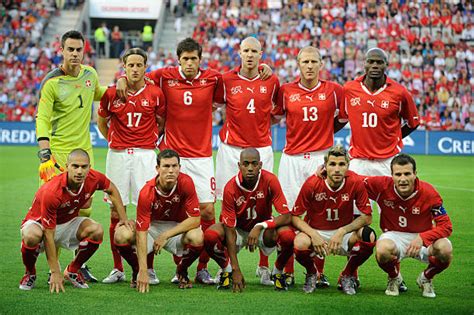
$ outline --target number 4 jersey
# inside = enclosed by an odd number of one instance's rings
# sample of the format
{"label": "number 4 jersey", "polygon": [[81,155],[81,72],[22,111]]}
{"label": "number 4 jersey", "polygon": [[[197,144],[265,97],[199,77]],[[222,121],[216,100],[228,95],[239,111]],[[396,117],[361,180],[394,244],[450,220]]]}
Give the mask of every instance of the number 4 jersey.
{"label": "number 4 jersey", "polygon": [[286,144],[283,151],[287,154],[292,155],[323,150],[332,146],[334,142],[334,119],[337,115],[343,100],[343,88],[335,82],[319,80],[318,84],[313,89],[307,89],[298,81],[282,85],[279,91],[277,101],[277,105],[273,112],[275,117],[286,115],[286,122],[287,126],[286,137]]}
{"label": "number 4 jersey", "polygon": [[409,93],[406,88],[387,77],[385,85],[375,92],[370,92],[363,82],[365,76],[362,76],[353,81],[347,82],[344,87],[345,103],[340,113],[340,119],[347,121],[348,118],[351,128],[351,142],[349,152],[352,158],[381,159],[385,159],[393,156],[399,153],[403,146],[401,128],[402,124],[401,122],[402,118],[411,128],[418,126],[419,122],[417,109],[412,97]]}
{"label": "number 4 jersey", "polygon": [[147,76],[160,86],[166,98],[167,103],[165,129],[164,137],[159,146],[161,150],[168,148],[172,149],[178,152],[181,157],[190,158],[208,157],[212,156],[212,117],[213,103],[223,104],[222,95],[222,75],[213,69],[200,70],[194,79],[190,80],[186,79],[179,67],[169,67],[152,71]]}
{"label": "number 4 jersey", "polygon": [[158,137],[158,127],[157,118],[165,118],[165,99],[164,95],[159,87],[152,85],[145,84],[145,86],[134,94],[129,93],[127,100],[125,102],[116,96],[116,90],[115,86],[109,87],[101,100],[98,114],[103,117],[109,120],[108,142],[111,149],[121,150],[129,148],[156,149]]}

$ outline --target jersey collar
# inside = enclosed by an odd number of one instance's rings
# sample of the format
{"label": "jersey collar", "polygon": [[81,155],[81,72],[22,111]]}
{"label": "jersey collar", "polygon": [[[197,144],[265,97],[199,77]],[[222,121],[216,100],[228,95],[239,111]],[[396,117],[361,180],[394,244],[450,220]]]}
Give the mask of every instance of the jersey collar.
{"label": "jersey collar", "polygon": [[74,196],[74,197],[79,195],[82,191],[85,184],[86,179],[87,181],[87,175],[84,181],[79,188],[78,192],[76,193],[75,193],[68,187],[67,178],[68,180],[67,172],[65,172],[60,175],[60,176],[64,176],[61,179],[61,184],[64,190],[65,189],[68,193],[69,195]]}
{"label": "jersey collar", "polygon": [[[162,192],[157,188],[156,184],[159,178],[159,176],[158,174],[155,178],[154,185],[155,190],[158,195],[164,197],[168,197],[172,195],[175,191],[177,186],[177,183],[174,185],[169,194],[166,194]],[[179,179],[179,174],[178,177]]]}
{"label": "jersey collar", "polygon": [[183,71],[182,72],[182,67],[180,66],[178,66],[178,71],[182,78],[188,82],[191,82],[200,77],[202,72],[201,73],[201,69],[199,67],[197,75],[192,79],[191,80],[187,79]]}
{"label": "jersey collar", "polygon": [[258,73],[255,77],[251,78],[246,77],[241,74],[240,73],[241,66],[239,66],[234,69],[236,75],[241,79],[249,82],[253,82],[260,78],[260,74]]}
{"label": "jersey collar", "polygon": [[327,181],[327,179],[324,180],[324,182],[327,188],[332,192],[337,192],[341,190],[344,186],[346,181],[346,177],[344,177],[343,180],[342,184],[335,190],[333,190],[330,186]]}
{"label": "jersey collar", "polygon": [[364,75],[359,77],[354,81],[359,81],[361,86],[362,90],[366,93],[373,96],[377,95],[384,91],[389,85],[393,84],[394,81],[389,78],[389,77],[385,75],[385,84],[375,92],[371,92],[364,83],[364,78],[365,80],[366,75]]}
{"label": "jersey collar", "polygon": [[261,177],[262,171],[259,172],[258,178],[256,183],[253,189],[251,190],[246,189],[248,188],[243,187],[242,182],[243,184],[243,178],[241,173],[240,170],[237,176],[235,176],[235,180],[238,187],[242,190],[246,192],[252,192],[256,190],[259,184],[260,179]]}
{"label": "jersey collar", "polygon": [[314,88],[310,89],[306,88],[301,82],[301,80],[299,80],[298,83],[299,88],[300,88],[308,92],[313,92],[317,90],[321,85],[322,81],[320,80],[318,80],[318,82],[316,86]]}

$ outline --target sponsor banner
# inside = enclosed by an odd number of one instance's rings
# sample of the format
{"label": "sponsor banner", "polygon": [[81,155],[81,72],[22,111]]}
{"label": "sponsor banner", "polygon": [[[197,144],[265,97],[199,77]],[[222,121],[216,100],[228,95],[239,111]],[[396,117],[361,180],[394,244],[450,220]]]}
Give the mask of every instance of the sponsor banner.
{"label": "sponsor banner", "polygon": [[89,7],[89,14],[91,18],[105,18],[128,19],[145,19],[154,20],[158,19],[163,1],[151,1],[135,0],[131,1],[115,0],[90,0]]}
{"label": "sponsor banner", "polygon": [[[469,155],[474,156],[474,133],[469,132],[415,131],[407,137],[403,139],[404,145],[403,152],[411,154],[450,155]],[[35,124],[30,122],[0,122],[0,145],[37,145],[35,134]],[[272,128],[273,149],[280,152],[284,147],[286,139],[286,128],[274,126]],[[91,124],[90,131],[91,137],[91,141],[94,147],[107,147],[107,142],[100,133],[96,124]],[[350,140],[350,129],[343,129],[335,135],[335,144],[342,144],[348,147]],[[213,149],[217,149],[220,142],[218,133],[221,127],[213,127],[212,144]]]}

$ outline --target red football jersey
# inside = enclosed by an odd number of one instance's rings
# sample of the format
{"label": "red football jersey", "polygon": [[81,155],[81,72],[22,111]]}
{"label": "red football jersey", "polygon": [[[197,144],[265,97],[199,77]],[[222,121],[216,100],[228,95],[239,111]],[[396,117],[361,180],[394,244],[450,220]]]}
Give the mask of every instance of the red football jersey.
{"label": "red football jersey", "polygon": [[289,213],[286,200],[277,177],[273,174],[264,170],[261,170],[258,181],[254,189],[250,191],[242,186],[242,176],[240,172],[227,183],[224,189],[222,211],[220,221],[229,227],[236,227],[249,232],[256,224],[272,218],[272,203],[278,213],[283,214]]}
{"label": "red football jersey", "polygon": [[120,150],[128,148],[133,148],[156,149],[158,138],[158,132],[157,117],[165,118],[165,98],[163,93],[159,87],[151,85],[145,84],[145,86],[134,94],[129,93],[127,101],[123,102],[120,98],[116,96],[116,86],[109,87],[101,100],[98,112],[99,115],[109,120],[108,140],[110,148]]}
{"label": "red football jersey", "polygon": [[334,142],[334,120],[343,101],[343,88],[335,82],[320,80],[318,84],[312,89],[307,89],[298,81],[293,82],[282,85],[278,94],[277,102],[277,106],[273,112],[274,116],[279,116],[286,115],[286,144],[283,151],[287,154],[297,154],[323,150],[332,146]]}
{"label": "red football jersey", "polygon": [[372,94],[363,83],[364,75],[353,81],[347,82],[344,86],[345,103],[343,109],[340,113],[340,118],[344,120],[349,120],[351,131],[351,142],[349,152],[352,157],[356,158],[379,159],[385,159],[393,156],[399,153],[403,146],[401,129],[402,125],[401,118],[412,128],[418,126],[419,122],[419,118],[417,109],[412,97],[405,87],[387,77],[385,85]]}
{"label": "red football jersey", "polygon": [[239,68],[223,74],[224,90],[224,99],[226,103],[226,119],[224,124],[219,133],[221,141],[229,145],[246,148],[247,147],[261,147],[270,146],[272,142],[270,129],[271,125],[271,112],[275,104],[279,86],[278,78],[274,75],[263,82],[258,74],[254,79],[249,79],[239,74]]}
{"label": "red football jersey", "polygon": [[103,190],[109,188],[110,182],[105,175],[97,171],[91,169],[88,174],[84,182],[77,193],[73,193],[67,186],[67,172],[62,173],[40,187],[36,194],[32,205],[22,223],[22,224],[28,220],[41,221],[43,228],[54,229],[57,224],[62,224],[67,222],[78,216],[79,211],[82,207],[91,197],[96,190]]}
{"label": "red football jersey", "polygon": [[381,211],[380,226],[383,232],[392,231],[396,231],[412,233],[421,233],[432,229],[433,224],[432,222],[435,217],[446,214],[443,205],[442,199],[436,190],[428,183],[416,179],[415,187],[415,191],[411,196],[406,199],[402,198],[396,191],[392,177],[385,176],[372,176],[365,178],[365,181],[369,197],[377,202]]}
{"label": "red football jersey", "polygon": [[198,75],[189,82],[181,71],[179,67],[171,67],[156,70],[147,74],[163,91],[167,101],[165,129],[163,139],[159,145],[160,150],[169,148],[178,152],[181,157],[208,157],[212,156],[212,117],[213,103],[223,103],[222,97],[223,93],[222,75],[213,69],[199,70]]}
{"label": "red football jersey", "polygon": [[371,209],[366,189],[362,180],[358,176],[348,173],[345,177],[344,181],[340,187],[334,192],[326,182],[327,181],[315,175],[313,175],[306,180],[302,187],[292,210],[292,214],[299,216],[306,213],[304,220],[314,229],[323,230],[334,230],[353,222],[354,202],[361,213],[371,215]]}
{"label": "red football jersey", "polygon": [[181,222],[190,217],[196,217],[200,216],[199,203],[194,184],[191,178],[187,174],[180,173],[176,185],[168,195],[164,194],[156,188],[156,181],[159,175],[148,181],[140,192],[137,208],[136,230],[140,231],[148,231],[151,221],[170,221]]}

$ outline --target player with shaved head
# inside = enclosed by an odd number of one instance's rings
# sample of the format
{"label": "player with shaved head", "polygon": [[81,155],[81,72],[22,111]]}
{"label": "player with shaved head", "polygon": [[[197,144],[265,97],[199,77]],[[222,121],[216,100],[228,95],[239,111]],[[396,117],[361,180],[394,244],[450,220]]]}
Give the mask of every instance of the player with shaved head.
{"label": "player with shaved head", "polygon": [[[244,148],[252,147],[257,149],[260,153],[263,169],[273,173],[273,155],[271,133],[271,111],[275,104],[279,86],[278,78],[273,74],[269,79],[262,80],[258,70],[260,60],[262,56],[262,48],[260,42],[255,37],[247,37],[241,42],[239,52],[241,60],[241,65],[223,75],[226,119],[219,133],[221,142],[218,149],[216,160],[216,198],[222,200],[224,186],[235,174],[238,170],[239,155]],[[268,257],[260,251],[260,262],[256,272],[262,284],[273,285],[268,264]]]}
{"label": "player with shaved head", "polygon": [[[103,230],[101,225],[88,217],[79,216],[80,209],[89,206],[93,193],[97,190],[102,190],[108,194],[112,203],[116,210],[119,220],[118,226],[130,229],[133,225],[127,218],[118,189],[105,175],[90,168],[90,158],[88,152],[83,149],[75,149],[68,155],[66,165],[66,172],[54,177],[40,188],[36,194],[31,207],[22,223],[21,230],[22,240],[21,249],[23,261],[26,271],[18,287],[23,290],[30,290],[35,286],[36,276],[36,261],[43,242],[46,253],[48,264],[51,271],[50,286],[50,292],[64,291],[63,277],[73,284],[77,288],[88,288],[83,276],[79,271],[80,267],[95,253],[103,239]],[[57,255],[57,247],[60,247],[73,250],[78,249],[75,257],[64,271],[64,277],[61,272]]]}
{"label": "player with shaved head", "polygon": [[[223,270],[219,281],[218,289],[227,289],[231,287],[231,281],[234,291],[242,291],[245,286],[245,281],[241,271],[237,257],[237,253],[244,247],[248,247],[251,252],[258,246],[266,256],[270,255],[275,249],[280,232],[284,231],[289,229],[290,216],[286,201],[277,177],[273,174],[262,169],[262,163],[259,151],[254,148],[246,148],[240,154],[240,159],[238,163],[239,170],[238,174],[229,180],[224,189],[222,211],[219,223],[213,225],[204,234],[204,246],[210,257],[214,259]],[[273,219],[272,212],[272,204],[280,215]]]}

